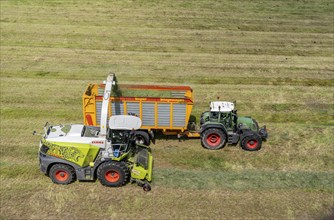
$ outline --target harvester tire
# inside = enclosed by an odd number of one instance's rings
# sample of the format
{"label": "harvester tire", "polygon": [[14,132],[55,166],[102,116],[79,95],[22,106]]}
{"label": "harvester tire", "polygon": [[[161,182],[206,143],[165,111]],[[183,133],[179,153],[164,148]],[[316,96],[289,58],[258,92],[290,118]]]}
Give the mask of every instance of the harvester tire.
{"label": "harvester tire", "polygon": [[226,142],[226,136],[224,132],[222,130],[214,128],[212,128],[204,131],[204,132],[201,136],[201,142],[203,147],[212,150],[217,150],[223,148]]}
{"label": "harvester tire", "polygon": [[147,146],[151,145],[150,144],[150,139],[148,133],[144,131],[136,131],[135,134],[135,138],[136,144],[143,144]]}
{"label": "harvester tire", "polygon": [[145,192],[151,191],[151,186],[147,183],[145,183],[142,187]]}
{"label": "harvester tire", "polygon": [[97,171],[97,177],[101,184],[105,186],[112,187],[119,187],[124,185],[128,182],[130,174],[129,170],[125,163],[121,162],[107,162],[100,165]]}
{"label": "harvester tire", "polygon": [[71,183],[75,181],[76,179],[75,171],[71,166],[63,164],[56,164],[52,166],[49,173],[49,176],[54,183],[59,184],[66,185]]}
{"label": "harvester tire", "polygon": [[262,140],[260,136],[258,134],[254,133],[252,134],[248,134],[243,137],[242,138],[240,144],[242,148],[243,149],[249,151],[257,151],[261,149],[262,144]]}

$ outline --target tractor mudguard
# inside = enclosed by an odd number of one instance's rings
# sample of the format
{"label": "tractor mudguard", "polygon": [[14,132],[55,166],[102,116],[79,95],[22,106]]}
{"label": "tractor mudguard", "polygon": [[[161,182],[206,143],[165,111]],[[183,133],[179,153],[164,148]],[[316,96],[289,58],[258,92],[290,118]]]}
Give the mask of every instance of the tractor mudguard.
{"label": "tractor mudguard", "polygon": [[202,126],[200,130],[200,134],[202,135],[202,133],[206,130],[210,128],[210,129],[212,128],[216,128],[221,129],[226,135],[227,133],[227,131],[224,125],[222,124],[213,124],[209,123],[211,124],[206,124]]}

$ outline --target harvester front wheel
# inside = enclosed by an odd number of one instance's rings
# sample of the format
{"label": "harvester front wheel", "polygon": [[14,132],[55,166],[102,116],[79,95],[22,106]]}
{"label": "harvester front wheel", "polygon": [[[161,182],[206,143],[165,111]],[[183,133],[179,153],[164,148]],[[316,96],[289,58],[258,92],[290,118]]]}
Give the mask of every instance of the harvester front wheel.
{"label": "harvester front wheel", "polygon": [[51,179],[54,183],[59,184],[66,185],[71,183],[75,181],[76,177],[75,176],[75,171],[71,166],[63,164],[56,164],[52,166],[50,170],[49,175]]}
{"label": "harvester front wheel", "polygon": [[255,134],[246,135],[248,136],[243,137],[240,144],[243,149],[249,151],[256,151],[260,150],[262,145],[262,141],[261,137],[257,134],[253,133]]}
{"label": "harvester front wheel", "polygon": [[128,180],[130,175],[128,167],[124,163],[120,162],[107,162],[100,165],[97,171],[97,177],[101,184],[105,186],[112,187],[118,187],[126,184]]}
{"label": "harvester front wheel", "polygon": [[225,147],[224,146],[226,142],[226,137],[225,133],[221,130],[219,129],[214,128],[204,131],[204,132],[201,136],[201,140],[202,146],[208,149],[213,150],[217,150],[223,147]]}

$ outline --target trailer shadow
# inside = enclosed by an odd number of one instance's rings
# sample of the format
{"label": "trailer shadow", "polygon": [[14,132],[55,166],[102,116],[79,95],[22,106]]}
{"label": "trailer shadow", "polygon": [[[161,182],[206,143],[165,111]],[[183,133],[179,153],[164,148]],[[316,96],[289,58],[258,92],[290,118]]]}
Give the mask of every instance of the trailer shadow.
{"label": "trailer shadow", "polygon": [[156,133],[155,136],[155,141],[164,140],[166,141],[171,140],[179,142],[187,141],[193,139],[200,139],[200,137],[192,137],[190,138],[184,135],[179,138],[178,139],[177,135],[167,135],[160,133]]}

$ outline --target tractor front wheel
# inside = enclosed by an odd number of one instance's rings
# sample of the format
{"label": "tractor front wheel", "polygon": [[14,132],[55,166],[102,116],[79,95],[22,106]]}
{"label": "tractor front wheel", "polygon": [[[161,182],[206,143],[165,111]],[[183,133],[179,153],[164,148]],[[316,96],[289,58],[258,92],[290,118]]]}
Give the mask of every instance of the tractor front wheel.
{"label": "tractor front wheel", "polygon": [[66,185],[71,183],[75,181],[76,177],[75,176],[75,171],[71,166],[63,164],[56,164],[52,166],[50,170],[49,175],[51,179],[54,183],[59,184]]}
{"label": "tractor front wheel", "polygon": [[107,162],[100,165],[97,171],[97,177],[101,184],[105,186],[112,187],[117,187],[122,186],[126,184],[128,180],[130,175],[129,170],[125,163],[119,162]]}
{"label": "tractor front wheel", "polygon": [[256,133],[248,135],[243,138],[242,139],[240,144],[243,149],[249,151],[257,151],[261,149],[262,144],[262,140],[260,136],[257,134]]}
{"label": "tractor front wheel", "polygon": [[226,136],[224,132],[222,130],[213,128],[215,129],[209,129],[205,131],[204,132],[201,136],[201,140],[202,146],[208,149],[213,150],[217,150],[224,147],[224,146],[226,142]]}

